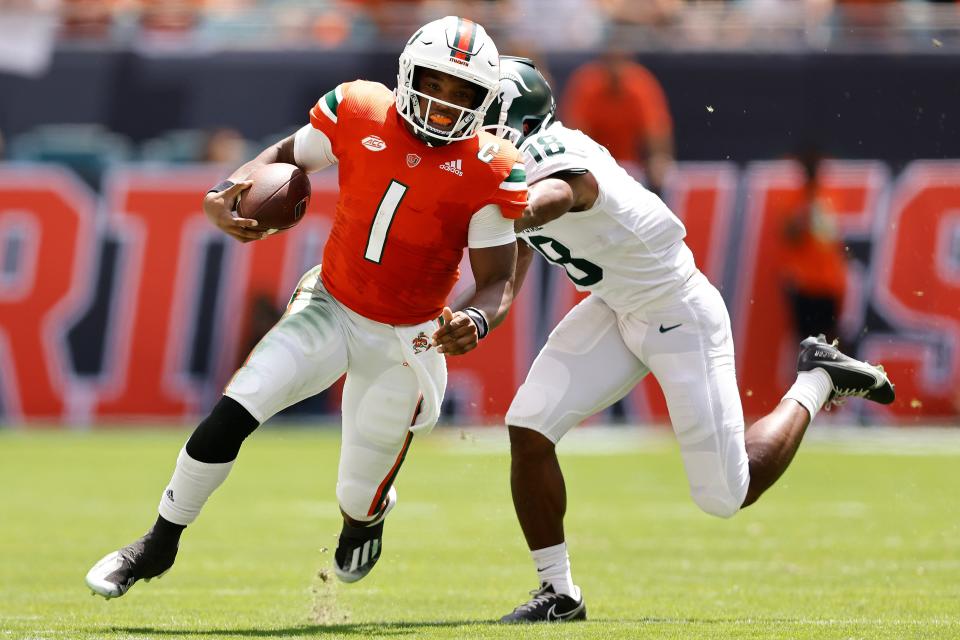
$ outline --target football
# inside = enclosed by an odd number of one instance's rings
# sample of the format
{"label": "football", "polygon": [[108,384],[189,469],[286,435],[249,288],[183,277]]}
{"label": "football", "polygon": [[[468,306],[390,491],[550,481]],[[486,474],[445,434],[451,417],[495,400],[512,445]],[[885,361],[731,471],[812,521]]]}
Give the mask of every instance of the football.
{"label": "football", "polygon": [[292,164],[280,163],[273,163],[261,167],[248,178],[253,182],[252,186],[241,193],[237,207],[238,217],[256,219],[260,229],[275,231],[291,228],[302,219],[310,199],[311,188],[308,176],[300,169]]}

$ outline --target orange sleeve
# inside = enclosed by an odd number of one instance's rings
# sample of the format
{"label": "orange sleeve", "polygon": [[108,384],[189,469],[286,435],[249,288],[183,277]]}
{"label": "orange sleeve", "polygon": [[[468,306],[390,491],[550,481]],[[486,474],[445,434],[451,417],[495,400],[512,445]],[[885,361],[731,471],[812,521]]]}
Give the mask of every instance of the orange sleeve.
{"label": "orange sleeve", "polygon": [[499,206],[503,217],[509,219],[519,219],[527,205],[527,190],[524,184],[522,190],[510,191],[499,189],[490,200],[490,202]]}
{"label": "orange sleeve", "polygon": [[319,99],[310,111],[310,122],[314,128],[324,133],[330,140],[335,150],[338,146],[337,133],[337,126],[338,120],[345,110],[344,100],[352,83],[342,83]]}
{"label": "orange sleeve", "polygon": [[484,204],[490,203],[498,205],[504,218],[515,219],[520,217],[527,204],[527,189],[525,168],[518,151],[510,145],[508,153],[502,153],[491,164],[492,168],[497,171],[503,178]]}

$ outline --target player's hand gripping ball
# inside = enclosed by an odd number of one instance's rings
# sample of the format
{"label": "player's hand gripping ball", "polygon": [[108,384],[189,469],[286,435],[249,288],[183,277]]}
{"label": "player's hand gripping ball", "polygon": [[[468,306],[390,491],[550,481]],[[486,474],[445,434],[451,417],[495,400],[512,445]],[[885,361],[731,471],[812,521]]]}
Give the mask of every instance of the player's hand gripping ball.
{"label": "player's hand gripping ball", "polygon": [[253,184],[240,193],[237,209],[237,217],[257,220],[256,229],[262,232],[271,233],[293,227],[301,220],[307,208],[311,193],[311,188],[308,176],[300,169],[292,164],[280,163],[272,163],[259,167],[247,180]]}

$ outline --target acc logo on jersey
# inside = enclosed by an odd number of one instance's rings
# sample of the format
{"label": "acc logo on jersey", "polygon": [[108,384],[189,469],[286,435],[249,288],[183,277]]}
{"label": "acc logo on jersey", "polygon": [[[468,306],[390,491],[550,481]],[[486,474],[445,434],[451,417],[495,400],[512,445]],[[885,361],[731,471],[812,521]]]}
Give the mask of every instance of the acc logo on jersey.
{"label": "acc logo on jersey", "polygon": [[372,151],[380,151],[385,149],[387,145],[381,138],[375,135],[370,135],[361,140],[361,144],[366,148]]}
{"label": "acc logo on jersey", "polygon": [[412,341],[412,345],[414,353],[417,354],[424,352],[430,349],[431,347],[430,341],[424,332],[421,331]]}
{"label": "acc logo on jersey", "polygon": [[409,153],[406,157],[406,163],[409,168],[414,168],[420,163],[421,159],[418,155],[413,153]]}

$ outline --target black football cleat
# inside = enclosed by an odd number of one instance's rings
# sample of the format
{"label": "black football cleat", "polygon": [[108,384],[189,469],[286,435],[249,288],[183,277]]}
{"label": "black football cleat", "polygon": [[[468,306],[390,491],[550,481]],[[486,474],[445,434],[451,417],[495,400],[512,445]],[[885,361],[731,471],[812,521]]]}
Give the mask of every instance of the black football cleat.
{"label": "black football cleat", "polygon": [[820,367],[830,376],[834,390],[826,404],[827,409],[832,405],[840,406],[848,397],[860,397],[882,404],[891,404],[895,398],[894,386],[890,381],[881,365],[872,365],[847,356],[837,348],[837,341],[829,344],[822,333],[816,337],[808,337],[801,342],[797,371],[810,371]]}
{"label": "black football cleat", "polygon": [[92,567],[85,577],[86,583],[95,595],[100,595],[108,599],[123,596],[138,580],[142,579],[147,582],[156,577],[162,577],[174,564],[178,549],[177,544],[161,544],[148,533],[136,541],[105,556]]}
{"label": "black football cleat", "polygon": [[566,594],[557,594],[551,584],[544,582],[539,589],[530,592],[532,599],[514,609],[514,611],[500,619],[500,623],[517,624],[543,622],[564,622],[586,620],[586,608],[582,596],[579,601]]}
{"label": "black football cleat", "polygon": [[397,492],[392,486],[387,497],[387,503],[378,517],[363,526],[353,526],[344,522],[334,556],[334,571],[339,580],[346,583],[357,582],[366,576],[376,564],[381,554],[384,522],[387,515],[397,503]]}

